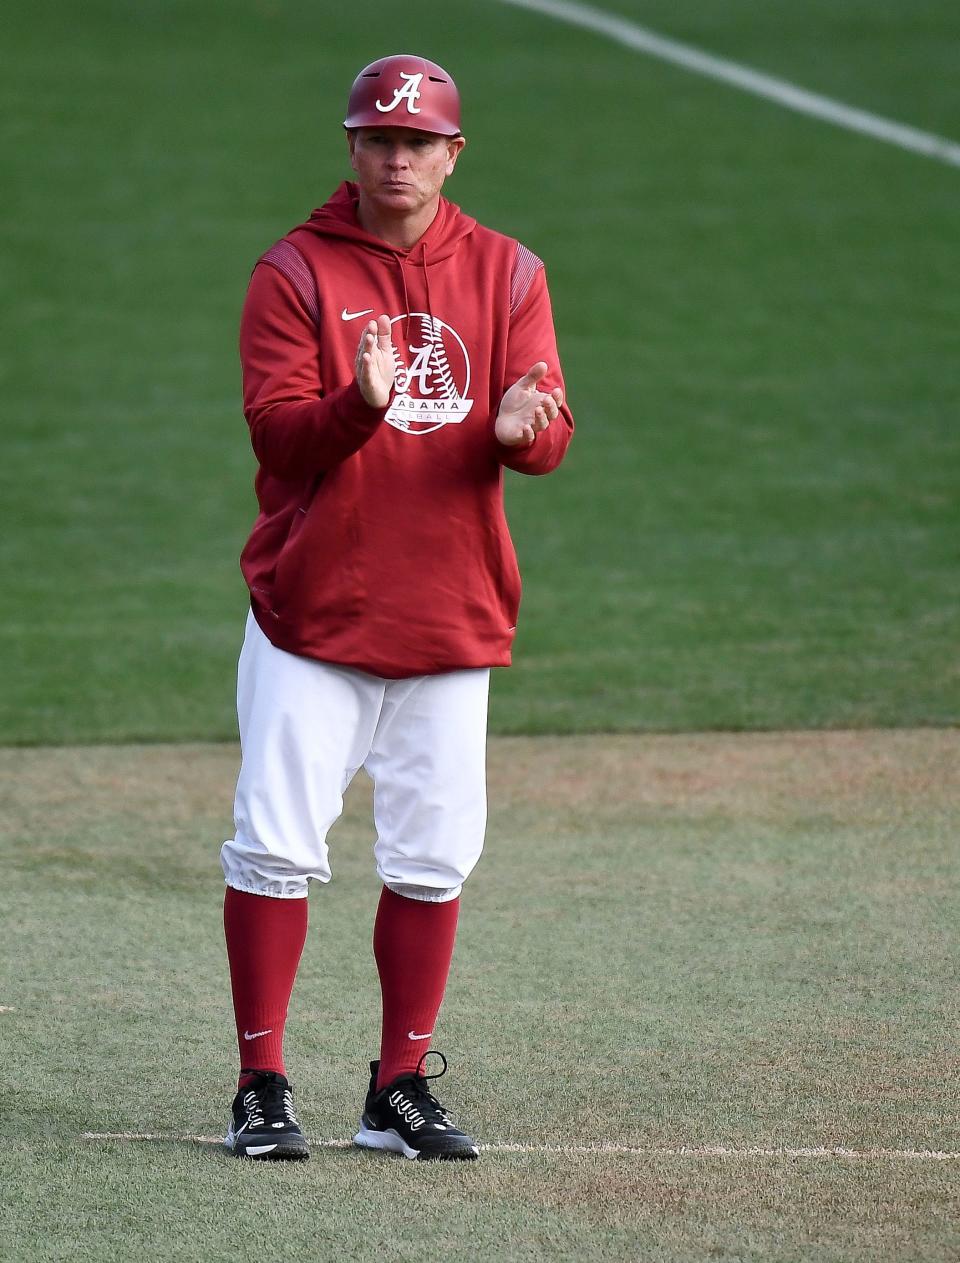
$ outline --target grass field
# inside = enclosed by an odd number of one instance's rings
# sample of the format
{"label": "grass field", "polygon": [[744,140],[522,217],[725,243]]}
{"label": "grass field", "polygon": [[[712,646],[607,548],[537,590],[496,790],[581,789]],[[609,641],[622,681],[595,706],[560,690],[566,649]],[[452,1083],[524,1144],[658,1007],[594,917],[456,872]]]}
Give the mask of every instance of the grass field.
{"label": "grass field", "polygon": [[[346,172],[339,126],[346,82],[382,46],[422,46],[456,70],[465,94],[469,146],[450,193],[481,220],[520,236],[547,260],[578,436],[567,467],[546,482],[510,478],[509,505],[527,586],[515,669],[496,678],[493,726],[507,732],[945,724],[960,716],[955,508],[958,474],[959,172],[799,116],[553,22],[486,0],[450,6],[419,2],[379,13],[375,39],[348,8],[299,0],[92,0],[78,12],[58,0],[39,0],[6,16],[10,64],[0,86],[4,170],[3,388],[6,419],[3,658],[10,668],[0,708],[5,740],[24,742],[233,737],[231,676],[245,601],[235,560],[253,517],[252,462],[240,409],[235,334],[247,274],[258,254],[324,198]],[[960,136],[955,77],[947,68],[957,21],[952,0],[849,0],[842,6],[737,0],[736,4],[620,3],[622,11],[677,36],[919,126]]]}
{"label": "grass field", "polygon": [[[358,10],[303,0],[34,0],[5,12],[0,104],[0,383],[4,412],[0,733],[0,842],[6,878],[0,987],[0,1254],[16,1263],[260,1258],[744,1261],[751,1263],[946,1263],[960,1259],[958,1002],[960,673],[958,600],[960,171],[809,119],[496,0]],[[246,603],[236,559],[253,517],[253,461],[240,408],[235,328],[251,263],[347,175],[338,129],[347,83],[363,62],[394,48],[416,48],[452,69],[465,95],[468,148],[449,193],[480,220],[519,237],[546,259],[577,433],[567,464],[548,480],[509,479],[508,506],[526,583],[515,667],[494,681],[490,850],[469,886],[441,1039],[452,1066],[443,1094],[489,1149],[471,1170],[392,1162],[346,1148],[376,1036],[368,789],[357,784],[335,839],[336,884],[312,896],[312,931],[288,1032],[291,1070],[315,1155],[303,1169],[247,1169],[209,1142],[224,1129],[234,1065],[215,849],[226,834],[236,764],[233,676]],[[723,0],[603,0],[607,11],[850,104],[960,141],[953,0]]]}
{"label": "grass field", "polygon": [[[241,1257],[708,1260],[952,1260],[958,1253],[957,915],[960,739],[954,731],[901,733],[500,739],[491,746],[491,842],[466,899],[453,980],[437,1040],[452,1058],[444,1095],[491,1149],[475,1167],[433,1169],[340,1148],[319,1148],[304,1169],[248,1167],[192,1137],[215,1137],[224,1126],[234,1055],[212,859],[224,830],[237,756],[232,745],[1,751],[5,865],[20,959],[0,983],[7,1097],[0,1166],[10,1199],[3,1257],[18,1260],[225,1259]],[[312,927],[289,1030],[289,1058],[308,1135],[334,1141],[349,1137],[376,1032],[376,979],[369,947],[375,893],[367,784],[357,784],[334,844],[334,885],[312,895]],[[861,1157],[745,1156],[746,1149],[823,1147],[868,1151]],[[83,1140],[83,1132],[155,1134],[165,1141]],[[655,1150],[721,1145],[730,1156],[662,1155]],[[876,1149],[953,1151],[948,1161],[868,1152]],[[571,1143],[589,1152],[544,1152]],[[644,1152],[601,1152],[605,1144]]]}

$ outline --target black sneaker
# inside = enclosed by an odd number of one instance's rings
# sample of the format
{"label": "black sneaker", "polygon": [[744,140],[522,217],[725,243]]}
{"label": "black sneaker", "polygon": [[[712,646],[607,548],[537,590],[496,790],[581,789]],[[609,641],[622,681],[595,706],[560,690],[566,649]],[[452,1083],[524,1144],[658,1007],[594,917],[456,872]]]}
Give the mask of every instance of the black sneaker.
{"label": "black sneaker", "polygon": [[291,1086],[283,1075],[272,1071],[256,1071],[251,1082],[238,1092],[233,1102],[232,1111],[233,1117],[223,1144],[236,1156],[264,1160],[303,1160],[309,1158],[309,1148],[294,1112]]}
{"label": "black sneaker", "polygon": [[443,1060],[443,1068],[437,1075],[423,1075],[421,1071],[428,1052],[421,1057],[416,1072],[399,1076],[377,1093],[376,1086],[379,1061],[370,1062],[371,1079],[359,1130],[353,1140],[358,1146],[397,1152],[410,1159],[429,1160],[475,1160],[479,1155],[479,1146],[471,1137],[456,1127],[448,1112],[428,1090],[427,1081],[440,1077],[446,1072],[447,1062],[442,1053],[432,1052]]}

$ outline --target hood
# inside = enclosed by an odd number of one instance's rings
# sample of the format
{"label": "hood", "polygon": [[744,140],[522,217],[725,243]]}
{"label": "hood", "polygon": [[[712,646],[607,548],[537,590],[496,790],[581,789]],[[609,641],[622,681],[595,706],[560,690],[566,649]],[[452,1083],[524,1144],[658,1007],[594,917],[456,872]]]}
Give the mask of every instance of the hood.
{"label": "hood", "polygon": [[421,266],[427,261],[432,265],[453,255],[461,241],[472,233],[476,225],[476,220],[463,213],[457,205],[441,196],[437,215],[427,231],[409,251],[404,251],[389,244],[364,230],[357,221],[358,185],[345,180],[323,206],[313,211],[309,219],[300,228],[323,236],[349,240],[373,253]]}

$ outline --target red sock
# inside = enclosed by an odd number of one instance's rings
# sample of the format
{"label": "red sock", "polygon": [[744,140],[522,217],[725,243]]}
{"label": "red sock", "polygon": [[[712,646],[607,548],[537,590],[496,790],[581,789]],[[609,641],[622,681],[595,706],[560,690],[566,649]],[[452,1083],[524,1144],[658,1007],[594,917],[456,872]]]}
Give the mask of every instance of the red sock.
{"label": "red sock", "polygon": [[307,931],[308,903],[307,898],[283,899],[246,893],[227,887],[224,904],[224,926],[230,970],[241,1069],[272,1070],[284,1074],[283,1036],[288,1006]]}
{"label": "red sock", "polygon": [[441,903],[419,901],[403,897],[384,887],[379,904],[374,931],[374,952],[380,977],[383,1011],[378,1089],[402,1074],[415,1072],[423,1054],[428,1050],[438,1012],[443,998],[455,941],[460,898]]}

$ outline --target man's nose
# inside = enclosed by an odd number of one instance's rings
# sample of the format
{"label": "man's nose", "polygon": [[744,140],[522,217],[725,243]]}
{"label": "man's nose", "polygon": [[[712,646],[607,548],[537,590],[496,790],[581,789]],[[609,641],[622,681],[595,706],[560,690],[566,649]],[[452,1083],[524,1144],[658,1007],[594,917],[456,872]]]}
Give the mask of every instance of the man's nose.
{"label": "man's nose", "polygon": [[408,156],[405,150],[401,146],[396,146],[391,149],[388,157],[388,161],[391,167],[403,167],[408,165]]}

